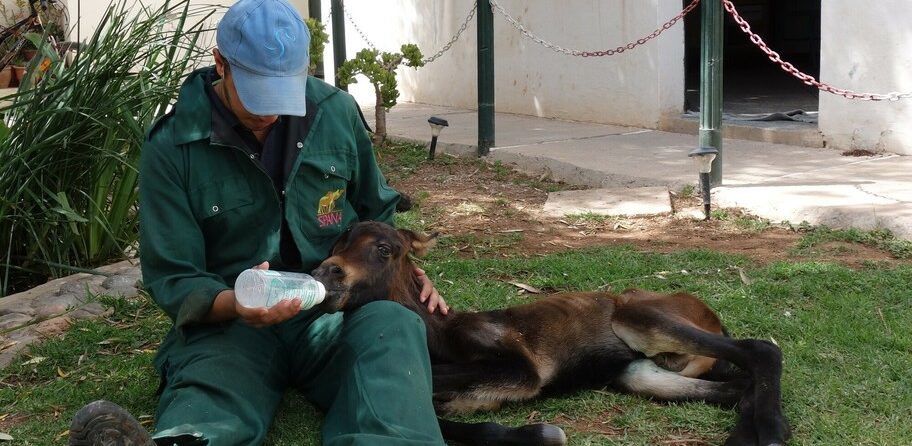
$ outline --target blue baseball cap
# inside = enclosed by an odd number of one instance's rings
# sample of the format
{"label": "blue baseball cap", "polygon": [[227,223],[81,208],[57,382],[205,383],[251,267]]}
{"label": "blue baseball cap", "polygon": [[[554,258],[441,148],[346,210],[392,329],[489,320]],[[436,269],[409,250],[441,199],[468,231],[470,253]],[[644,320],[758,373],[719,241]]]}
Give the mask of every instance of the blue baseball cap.
{"label": "blue baseball cap", "polygon": [[310,34],[307,26],[295,9],[286,0],[241,0],[231,6],[218,25],[216,38],[219,51],[229,64],[236,89],[243,105],[249,112],[258,115],[287,115],[302,116],[306,115],[305,92],[309,63]]}

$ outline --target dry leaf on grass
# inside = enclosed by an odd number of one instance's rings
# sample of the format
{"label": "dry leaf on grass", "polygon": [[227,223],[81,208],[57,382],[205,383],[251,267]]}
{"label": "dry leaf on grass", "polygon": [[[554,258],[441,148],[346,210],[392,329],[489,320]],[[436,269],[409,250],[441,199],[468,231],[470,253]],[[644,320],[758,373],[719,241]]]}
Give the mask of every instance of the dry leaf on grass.
{"label": "dry leaf on grass", "polygon": [[508,283],[527,292],[534,294],[541,294],[542,292],[540,289],[533,287],[529,285],[517,282],[513,282],[509,281],[506,283]]}

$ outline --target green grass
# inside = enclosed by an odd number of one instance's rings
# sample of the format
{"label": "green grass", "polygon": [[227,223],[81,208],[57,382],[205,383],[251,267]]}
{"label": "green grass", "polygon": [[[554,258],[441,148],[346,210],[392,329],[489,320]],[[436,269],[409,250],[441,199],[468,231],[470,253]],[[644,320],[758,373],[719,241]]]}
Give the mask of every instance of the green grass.
{"label": "green grass", "polygon": [[698,193],[696,185],[688,183],[682,186],[680,190],[680,196],[685,197],[689,197],[694,196]]}
{"label": "green grass", "polygon": [[600,224],[605,223],[610,220],[616,220],[621,217],[588,212],[585,213],[565,215],[564,219],[571,224],[590,223],[595,223]]}
{"label": "green grass", "polygon": [[[462,310],[482,310],[529,302],[538,296],[519,293],[507,280],[558,290],[620,289],[635,286],[658,290],[689,290],[701,296],[720,314],[733,336],[774,339],[784,350],[783,398],[786,413],[794,428],[794,445],[832,445],[837,444],[892,445],[907,444],[912,435],[912,331],[912,307],[907,289],[912,281],[912,266],[887,267],[874,263],[860,270],[823,262],[780,262],[757,268],[747,259],[706,250],[662,254],[644,253],[617,247],[568,252],[537,258],[501,258],[459,259],[444,247],[422,263],[452,307]],[[166,331],[169,321],[148,302],[131,303],[116,302],[114,315],[105,320],[78,323],[63,338],[50,340],[34,349],[32,356],[48,358],[37,364],[23,365],[30,357],[21,357],[4,372],[0,389],[0,414],[20,420],[7,430],[22,445],[62,444],[69,418],[83,403],[98,398],[114,399],[147,421],[154,412],[158,380],[150,364],[156,344]],[[697,439],[719,444],[734,424],[734,413],[701,404],[660,404],[637,398],[600,391],[585,391],[563,397],[510,405],[495,413],[478,414],[466,419],[520,424],[530,419],[556,422],[567,429],[572,445],[663,445],[674,439]],[[320,414],[298,395],[289,394],[266,443],[270,445],[318,445]],[[737,270],[741,267],[751,279],[749,287],[742,281]]]}
{"label": "green grass", "polygon": [[763,218],[746,215],[742,215],[734,218],[732,221],[737,228],[745,232],[752,233],[758,233],[770,228],[772,225],[770,221]]}
{"label": "green grass", "polygon": [[796,247],[795,253],[801,255],[806,254],[823,244],[830,242],[844,242],[857,243],[886,251],[895,257],[901,259],[912,258],[912,241],[905,240],[896,238],[888,229],[878,229],[867,231],[853,228],[847,229],[833,229],[823,225],[814,227],[803,223],[795,229],[804,233]]}

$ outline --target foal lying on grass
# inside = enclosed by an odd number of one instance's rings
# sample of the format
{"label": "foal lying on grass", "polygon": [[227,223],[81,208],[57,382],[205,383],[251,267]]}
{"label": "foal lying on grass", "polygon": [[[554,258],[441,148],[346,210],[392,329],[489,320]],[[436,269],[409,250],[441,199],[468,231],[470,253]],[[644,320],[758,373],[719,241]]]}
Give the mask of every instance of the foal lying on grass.
{"label": "foal lying on grass", "polygon": [[[768,446],[784,444],[791,432],[782,412],[780,395],[781,349],[763,340],[729,338],[716,314],[697,298],[687,293],[659,294],[630,288],[619,295],[606,292],[557,293],[532,303],[501,310],[472,313],[429,314],[418,301],[420,291],[408,253],[422,256],[433,244],[435,239],[373,221],[357,224],[340,238],[329,257],[312,274],[327,287],[324,311],[350,311],[375,300],[394,300],[418,313],[426,325],[432,364],[434,399],[438,414],[498,408],[503,402],[528,400],[539,395],[584,388],[607,388],[664,401],[702,401],[738,409],[739,419],[725,445]],[[565,434],[556,426],[539,424],[510,429],[493,423],[467,424],[439,419],[446,439],[473,444],[565,444]]]}

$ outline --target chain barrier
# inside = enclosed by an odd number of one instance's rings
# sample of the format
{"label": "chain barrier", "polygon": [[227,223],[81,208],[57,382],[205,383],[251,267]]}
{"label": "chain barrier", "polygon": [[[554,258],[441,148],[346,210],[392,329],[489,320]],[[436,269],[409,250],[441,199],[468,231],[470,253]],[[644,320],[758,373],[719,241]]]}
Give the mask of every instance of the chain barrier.
{"label": "chain barrier", "polygon": [[345,17],[369,48],[379,51],[377,47],[369,40],[365,34],[357,24],[354,20],[352,16],[350,15],[349,10],[343,7],[343,12]]}
{"label": "chain barrier", "polygon": [[819,81],[813,76],[804,73],[788,62],[783,60],[777,52],[770,49],[760,36],[752,31],[749,24],[740,16],[731,0],[723,0],[725,10],[730,13],[743,32],[749,36],[750,40],[762,50],[772,62],[779,64],[781,68],[806,84],[815,87],[819,90],[853,99],[869,101],[881,101],[885,100],[896,101],[903,99],[912,98],[912,92],[907,93],[891,92],[886,94],[868,93],[858,92],[847,89],[838,88]]}
{"label": "chain barrier", "polygon": [[424,64],[431,63],[448,51],[452,46],[460,37],[462,33],[466,30],[469,24],[476,14],[477,8],[477,0],[473,4],[472,8],[464,22],[451,39],[442,48],[442,49],[433,55],[423,60]]}
{"label": "chain barrier", "polygon": [[638,46],[642,45],[661,34],[666,30],[672,27],[698,5],[701,0],[692,0],[690,4],[674,17],[650,34],[635,41],[622,46],[612,49],[593,51],[576,50],[564,48],[537,36],[529,30],[516,19],[509,14],[496,0],[489,0],[493,11],[501,14],[505,19],[509,23],[526,37],[538,44],[559,53],[573,56],[586,57],[597,57],[610,56],[622,53],[628,50],[632,50]]}
{"label": "chain barrier", "polygon": [[[432,56],[422,59],[424,65],[433,62],[451,49],[452,45],[461,37],[462,33],[466,31],[469,24],[475,16],[477,9],[477,0],[474,3],[466,18],[454,35],[443,47]],[[347,9],[343,8],[343,12],[345,17],[368,47],[374,50],[380,51],[368,38],[352,17]],[[330,8],[330,16],[334,13]]]}

